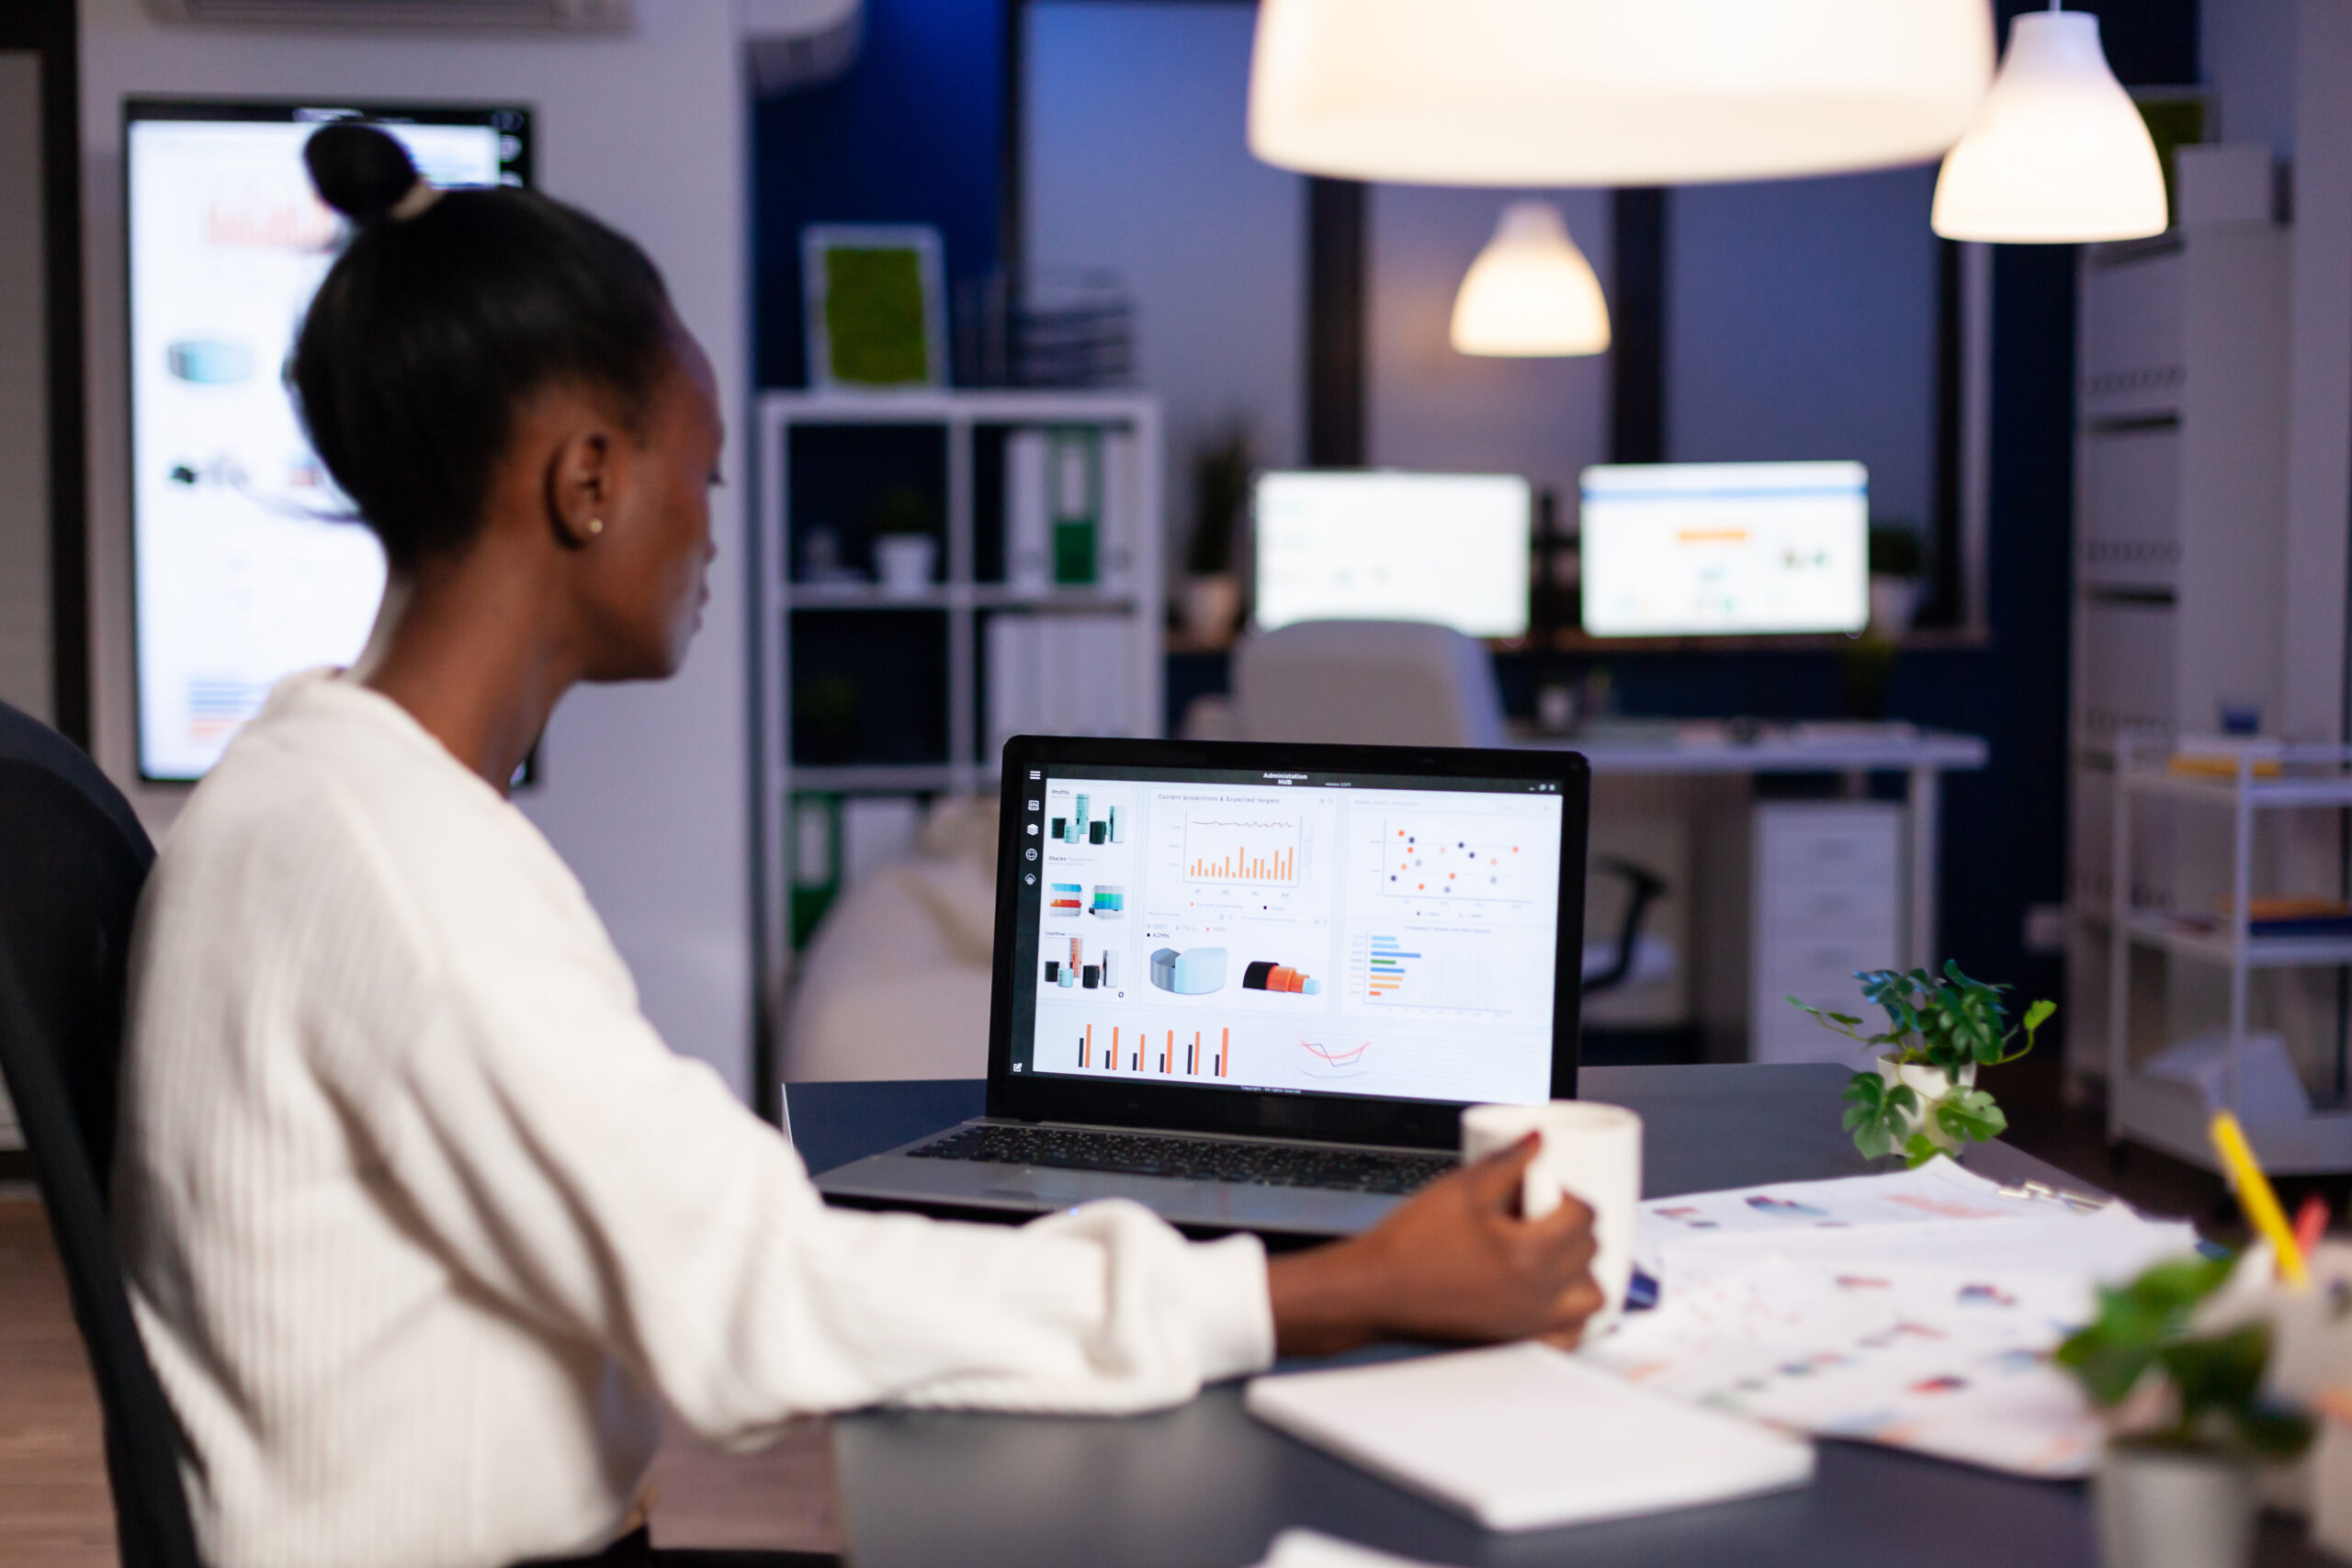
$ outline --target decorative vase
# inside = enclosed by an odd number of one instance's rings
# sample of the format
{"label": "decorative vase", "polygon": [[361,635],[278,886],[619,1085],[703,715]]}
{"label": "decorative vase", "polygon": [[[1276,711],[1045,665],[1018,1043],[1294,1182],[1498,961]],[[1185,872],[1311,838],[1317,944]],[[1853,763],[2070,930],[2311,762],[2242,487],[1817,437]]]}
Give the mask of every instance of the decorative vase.
{"label": "decorative vase", "polygon": [[1904,1126],[1896,1146],[1905,1144],[1912,1134],[1923,1133],[1936,1148],[1956,1160],[1960,1158],[1966,1141],[1951,1136],[1936,1124],[1932,1113],[1942,1101],[1957,1092],[1974,1089],[1978,1065],[1973,1061],[1963,1066],[1956,1078],[1943,1069],[1922,1064],[1898,1064],[1893,1057],[1882,1056],[1877,1065],[1879,1075],[1890,1089],[1898,1084],[1910,1089],[1921,1102],[1915,1111],[1898,1111]]}
{"label": "decorative vase", "polygon": [[2094,1482],[2104,1568],[2245,1568],[2252,1560],[2257,1521],[2258,1477],[2253,1462],[2211,1450],[2111,1440]]}
{"label": "decorative vase", "polygon": [[1184,582],[1181,607],[1182,623],[1189,638],[1196,645],[1212,648],[1225,647],[1233,636],[1240,611],[1241,585],[1237,574],[1226,572],[1189,576]]}

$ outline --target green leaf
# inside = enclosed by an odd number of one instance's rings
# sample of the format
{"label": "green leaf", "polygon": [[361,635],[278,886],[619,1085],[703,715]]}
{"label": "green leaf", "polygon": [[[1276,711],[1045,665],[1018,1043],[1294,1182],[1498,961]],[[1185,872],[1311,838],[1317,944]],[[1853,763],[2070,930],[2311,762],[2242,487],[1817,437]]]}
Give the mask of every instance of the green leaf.
{"label": "green leaf", "polygon": [[1914,1133],[1904,1145],[1907,1164],[1909,1168],[1916,1168],[1923,1165],[1941,1152],[1925,1133]]}
{"label": "green leaf", "polygon": [[2046,998],[2032,1003],[2024,1015],[2023,1025],[2029,1036],[2056,1012],[2058,1005],[2053,1001]]}
{"label": "green leaf", "polygon": [[1885,1082],[1875,1071],[1853,1074],[1841,1092],[1841,1098],[1874,1111],[1883,1103],[1886,1091]]}

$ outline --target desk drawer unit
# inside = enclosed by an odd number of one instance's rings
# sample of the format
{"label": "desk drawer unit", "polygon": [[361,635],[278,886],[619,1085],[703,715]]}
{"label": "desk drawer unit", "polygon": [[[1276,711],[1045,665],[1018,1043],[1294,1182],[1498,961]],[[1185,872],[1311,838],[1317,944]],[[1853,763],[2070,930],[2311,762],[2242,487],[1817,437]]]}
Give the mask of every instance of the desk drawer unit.
{"label": "desk drawer unit", "polygon": [[1750,1058],[1767,1062],[1833,1061],[1860,1063],[1861,1051],[1789,1004],[1788,996],[1848,1013],[1866,1014],[1854,976],[1858,971],[1895,967],[1903,953],[1903,809],[1892,803],[1842,802],[1765,803],[1755,807],[1752,869]]}

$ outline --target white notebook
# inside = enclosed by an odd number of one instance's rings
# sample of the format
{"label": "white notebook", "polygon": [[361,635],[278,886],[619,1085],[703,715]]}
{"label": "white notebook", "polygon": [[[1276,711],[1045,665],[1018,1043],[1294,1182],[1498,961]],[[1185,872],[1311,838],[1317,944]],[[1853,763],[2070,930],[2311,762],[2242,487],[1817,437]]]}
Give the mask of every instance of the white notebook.
{"label": "white notebook", "polygon": [[1808,1484],[1815,1472],[1812,1444],[1725,1416],[1675,1404],[1548,1347],[1529,1343],[1344,1369],[1254,1379],[1246,1389],[1245,1405],[1257,1418],[1472,1517],[1490,1530],[1526,1530],[1667,1510]]}

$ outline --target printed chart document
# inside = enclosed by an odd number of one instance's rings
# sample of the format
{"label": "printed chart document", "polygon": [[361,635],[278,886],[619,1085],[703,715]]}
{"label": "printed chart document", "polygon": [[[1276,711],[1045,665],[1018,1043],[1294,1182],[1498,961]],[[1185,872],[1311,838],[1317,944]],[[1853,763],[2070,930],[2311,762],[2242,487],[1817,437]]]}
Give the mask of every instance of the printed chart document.
{"label": "printed chart document", "polygon": [[1259,1378],[1249,1384],[1244,1403],[1256,1417],[1500,1531],[1526,1530],[1679,1508],[1808,1484],[1815,1470],[1811,1444],[1751,1423],[1667,1400],[1566,1353],[1530,1343],[1360,1367]]}
{"label": "printed chart document", "polygon": [[1651,1201],[1641,1207],[1635,1256],[1660,1284],[1660,1302],[1588,1349],[1587,1356],[1646,1390],[1815,1436],[1867,1440],[2021,1474],[2063,1478],[2086,1473],[2098,1454],[2100,1427],[2075,1384],[2050,1359],[2058,1342],[2094,1315],[2096,1287],[2196,1247],[2188,1224],[2146,1221],[2118,1203],[2084,1213],[2059,1201],[2020,1195],[1940,1158],[1917,1170],[1830,1181],[1781,1184]]}

